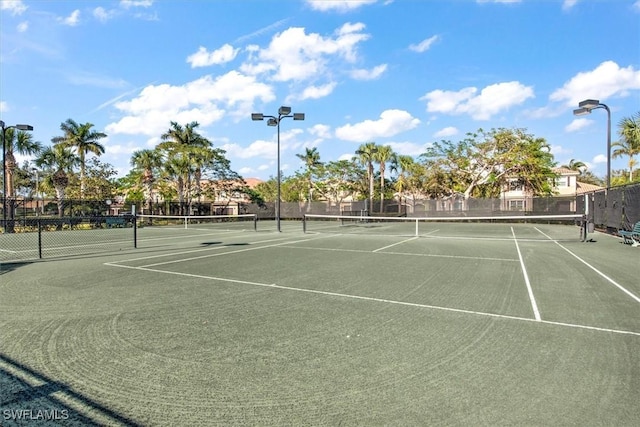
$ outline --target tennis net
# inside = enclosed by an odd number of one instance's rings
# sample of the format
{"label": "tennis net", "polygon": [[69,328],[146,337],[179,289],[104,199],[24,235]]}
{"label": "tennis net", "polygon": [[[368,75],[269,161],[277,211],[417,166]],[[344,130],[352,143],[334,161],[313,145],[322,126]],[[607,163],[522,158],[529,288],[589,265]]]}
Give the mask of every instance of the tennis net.
{"label": "tennis net", "polygon": [[437,238],[460,238],[512,239],[517,238],[536,240],[587,240],[587,229],[583,214],[549,215],[512,215],[465,217],[391,217],[332,215],[306,214],[303,221],[303,232],[309,233],[367,234]]}
{"label": "tennis net", "polygon": [[182,216],[178,215],[137,215],[138,227],[171,228],[175,228],[196,230],[217,230],[224,231],[257,230],[257,214],[241,214],[237,215]]}

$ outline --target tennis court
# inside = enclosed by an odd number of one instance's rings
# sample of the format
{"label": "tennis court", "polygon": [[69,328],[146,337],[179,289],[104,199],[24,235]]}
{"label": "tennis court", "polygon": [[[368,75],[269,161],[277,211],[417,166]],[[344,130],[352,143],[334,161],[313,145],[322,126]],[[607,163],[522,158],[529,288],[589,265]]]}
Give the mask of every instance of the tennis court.
{"label": "tennis court", "polygon": [[[598,233],[589,235],[591,242],[581,242],[579,227],[559,221],[415,222],[309,218],[303,231],[302,221],[283,221],[281,234],[270,221],[251,227],[146,226],[138,229],[138,248],[99,255],[2,265],[0,312],[0,399],[3,411],[46,410],[66,414],[65,424],[131,425],[640,425],[640,278],[638,268],[640,250],[622,244],[620,238]],[[2,425],[22,425],[4,416]]]}

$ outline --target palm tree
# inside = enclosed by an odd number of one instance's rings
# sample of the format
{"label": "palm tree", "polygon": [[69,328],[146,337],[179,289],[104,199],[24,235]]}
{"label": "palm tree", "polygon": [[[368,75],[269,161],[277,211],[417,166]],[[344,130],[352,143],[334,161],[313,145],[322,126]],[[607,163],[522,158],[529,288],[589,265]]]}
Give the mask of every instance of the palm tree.
{"label": "palm tree", "polygon": [[42,150],[34,162],[37,167],[44,169],[45,173],[48,172],[49,174],[45,179],[51,183],[55,189],[58,206],[58,213],[61,218],[63,215],[63,210],[65,195],[65,191],[69,183],[69,179],[68,174],[73,172],[73,168],[81,164],[79,156],[75,155],[71,149],[62,144],[56,144]]}
{"label": "palm tree", "polygon": [[312,178],[313,174],[317,167],[321,166],[323,162],[320,162],[320,154],[317,149],[317,146],[312,148],[305,148],[305,153],[301,154],[296,154],[296,156],[304,162],[306,170],[306,175],[308,183],[308,197],[309,207],[312,200],[312,196],[313,182]]}
{"label": "palm tree", "polygon": [[145,188],[145,192],[149,198],[147,202],[149,212],[151,212],[153,191],[153,185],[155,181],[154,171],[162,165],[162,156],[158,150],[144,149],[133,152],[130,162],[130,164],[136,169],[142,170],[142,183]]}
{"label": "palm tree", "polygon": [[616,147],[612,152],[612,157],[615,158],[623,156],[629,156],[629,181],[633,182],[633,169],[636,163],[634,156],[640,154],[640,112],[635,114],[635,115],[621,119],[618,125],[619,129],[620,141],[613,143],[611,148]]}
{"label": "palm tree", "polygon": [[[14,177],[17,166],[17,162],[15,157],[15,153],[26,155],[37,154],[42,148],[41,143],[33,140],[33,134],[18,130],[12,127],[5,130],[5,140],[1,142],[4,144],[5,156],[4,160],[5,162],[4,167],[6,171],[6,188],[7,194],[3,194],[7,201],[7,208],[9,215],[9,219],[13,220],[14,216],[14,200],[15,194]],[[13,232],[13,222],[10,222],[11,225],[5,224],[8,232]]]}
{"label": "palm tree", "polygon": [[581,173],[582,173],[584,169],[587,169],[587,165],[581,161],[576,161],[575,159],[571,159],[568,164],[562,165],[561,168],[565,168],[573,171],[577,171]]}
{"label": "palm tree", "polygon": [[390,146],[386,145],[384,146],[378,146],[375,154],[374,152],[374,160],[379,163],[380,179],[380,192],[381,196],[380,207],[380,212],[382,213],[384,209],[384,187],[385,179],[386,163],[392,160],[395,154]]}
{"label": "palm tree", "polygon": [[[196,130],[200,123],[194,121],[183,126],[176,122],[172,121],[170,129],[160,136],[162,141],[158,146],[158,148],[167,152],[168,160],[166,164],[168,176],[174,178],[180,204],[180,208],[183,215],[185,210],[184,202],[185,196],[189,206],[185,208],[190,211],[191,195],[191,189],[184,186],[190,186],[192,173],[193,173],[192,161],[196,156],[194,154],[194,149],[199,148],[210,148],[212,144],[209,140],[201,136]],[[195,173],[197,177],[201,175],[201,167],[196,164]]]}
{"label": "palm tree", "polygon": [[375,155],[378,149],[378,147],[375,142],[367,142],[369,143],[361,144],[355,153],[360,164],[367,167],[367,176],[369,187],[369,212],[373,212],[373,189],[374,169],[373,164],[375,160]]}
{"label": "palm tree", "polygon": [[80,169],[80,190],[81,198],[84,198],[85,186],[85,177],[86,157],[87,153],[91,153],[97,156],[99,156],[105,152],[105,147],[98,142],[101,139],[108,136],[104,133],[91,130],[94,125],[90,123],[79,124],[70,118],[61,124],[60,128],[64,134],[63,136],[55,137],[51,140],[55,144],[61,144],[66,147],[74,149],[79,159]]}
{"label": "palm tree", "polygon": [[391,168],[392,170],[398,172],[398,176],[394,186],[394,188],[398,194],[399,204],[398,212],[401,212],[402,200],[402,195],[409,187],[409,178],[407,174],[411,169],[415,162],[412,156],[405,155],[397,155],[392,158]]}

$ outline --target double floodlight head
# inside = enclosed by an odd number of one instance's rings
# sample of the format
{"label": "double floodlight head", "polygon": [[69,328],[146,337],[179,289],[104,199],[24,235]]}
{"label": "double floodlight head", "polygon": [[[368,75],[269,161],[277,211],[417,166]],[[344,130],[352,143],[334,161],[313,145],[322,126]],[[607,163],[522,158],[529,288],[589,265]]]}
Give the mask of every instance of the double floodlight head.
{"label": "double floodlight head", "polygon": [[579,108],[572,111],[575,116],[581,116],[585,115],[590,114],[593,109],[600,108],[604,105],[600,104],[599,100],[588,99],[578,103]]}

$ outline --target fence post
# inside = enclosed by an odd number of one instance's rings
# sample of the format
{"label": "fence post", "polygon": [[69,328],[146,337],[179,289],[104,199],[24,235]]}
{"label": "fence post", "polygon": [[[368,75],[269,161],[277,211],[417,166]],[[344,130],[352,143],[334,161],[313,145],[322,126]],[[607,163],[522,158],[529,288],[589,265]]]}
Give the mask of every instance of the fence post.
{"label": "fence post", "polygon": [[38,234],[38,253],[39,259],[42,259],[42,227],[41,220],[38,216],[37,222]]}

